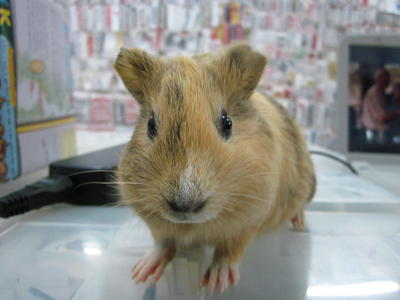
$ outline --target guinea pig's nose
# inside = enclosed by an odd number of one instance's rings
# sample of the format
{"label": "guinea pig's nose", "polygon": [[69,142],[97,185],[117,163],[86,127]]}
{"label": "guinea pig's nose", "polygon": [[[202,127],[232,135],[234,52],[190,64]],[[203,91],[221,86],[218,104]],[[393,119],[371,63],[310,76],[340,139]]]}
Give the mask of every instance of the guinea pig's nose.
{"label": "guinea pig's nose", "polygon": [[187,213],[191,212],[196,213],[200,211],[205,205],[207,201],[202,200],[198,201],[179,201],[171,200],[166,202],[168,203],[168,204],[172,210],[176,212]]}

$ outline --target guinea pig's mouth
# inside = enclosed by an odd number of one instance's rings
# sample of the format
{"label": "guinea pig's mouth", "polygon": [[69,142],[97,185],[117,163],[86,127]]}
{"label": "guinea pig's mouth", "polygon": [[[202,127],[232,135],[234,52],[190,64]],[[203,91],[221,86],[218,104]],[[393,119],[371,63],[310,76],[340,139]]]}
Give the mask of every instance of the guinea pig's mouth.
{"label": "guinea pig's mouth", "polygon": [[212,219],[212,216],[207,215],[203,213],[199,214],[193,213],[166,213],[168,214],[163,214],[164,218],[173,223],[180,224],[197,224],[204,223]]}

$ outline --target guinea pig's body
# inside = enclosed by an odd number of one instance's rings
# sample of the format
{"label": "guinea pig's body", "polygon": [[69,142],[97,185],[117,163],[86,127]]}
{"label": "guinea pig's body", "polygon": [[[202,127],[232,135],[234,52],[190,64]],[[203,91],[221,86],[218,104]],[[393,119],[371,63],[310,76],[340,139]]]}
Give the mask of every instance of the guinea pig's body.
{"label": "guinea pig's body", "polygon": [[313,167],[303,138],[299,128],[280,105],[254,91],[266,63],[265,57],[242,44],[215,55],[163,59],[150,56],[139,50],[122,49],[115,66],[126,86],[142,105],[141,116],[134,134],[120,162],[118,173],[121,195],[125,202],[132,206],[148,225],[159,248],[147,255],[135,266],[132,276],[138,281],[145,281],[149,275],[154,274],[154,281],[159,278],[168,262],[172,259],[176,246],[183,245],[202,244],[215,246],[213,262],[203,280],[203,284],[208,284],[211,292],[217,287],[222,290],[239,279],[238,264],[246,248],[258,233],[273,229],[292,219],[295,229],[303,228],[303,207],[313,196],[315,189],[315,179]]}

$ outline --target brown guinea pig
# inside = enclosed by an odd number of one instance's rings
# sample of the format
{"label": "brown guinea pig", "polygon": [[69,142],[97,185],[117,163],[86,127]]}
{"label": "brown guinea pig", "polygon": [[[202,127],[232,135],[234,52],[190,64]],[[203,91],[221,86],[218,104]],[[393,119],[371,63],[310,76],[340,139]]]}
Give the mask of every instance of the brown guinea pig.
{"label": "brown guinea pig", "polygon": [[152,56],[138,49],[121,49],[115,67],[127,88],[141,105],[141,114],[134,134],[123,155],[118,168],[119,188],[123,199],[147,223],[158,248],[143,257],[133,269],[132,278],[139,282],[146,281],[151,274],[154,282],[159,279],[168,263],[174,256],[176,246],[195,244],[211,245],[215,247],[213,261],[201,283],[208,286],[210,292],[217,288],[223,291],[231,284],[235,285],[239,278],[238,265],[247,247],[257,234],[275,228],[291,219],[295,228],[300,229],[304,226],[303,207],[313,196],[315,189],[314,170],[306,146],[299,128],[280,105],[254,91],[268,61],[263,55],[254,51],[247,44],[237,44],[218,53],[187,57],[163,58]]}

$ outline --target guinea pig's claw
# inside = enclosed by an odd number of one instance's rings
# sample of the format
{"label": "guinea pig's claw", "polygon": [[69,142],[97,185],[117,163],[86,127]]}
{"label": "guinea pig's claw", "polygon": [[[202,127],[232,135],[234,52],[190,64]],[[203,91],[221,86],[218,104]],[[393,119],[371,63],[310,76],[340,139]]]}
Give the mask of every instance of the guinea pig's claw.
{"label": "guinea pig's claw", "polygon": [[291,222],[293,226],[296,231],[300,231],[304,230],[305,226],[305,218],[303,209],[301,209],[301,211],[296,214],[292,219],[291,217]]}
{"label": "guinea pig's claw", "polygon": [[229,286],[229,284],[235,286],[240,278],[239,273],[238,266],[235,264],[223,264],[221,265],[212,265],[208,270],[204,276],[202,282],[202,286],[208,285],[208,292],[211,296],[215,290],[219,289],[222,294]]}
{"label": "guinea pig's claw", "polygon": [[167,265],[172,259],[174,255],[167,249],[158,249],[144,255],[136,264],[133,268],[131,277],[136,283],[145,282],[150,275],[153,275],[152,282],[156,282],[162,275]]}

